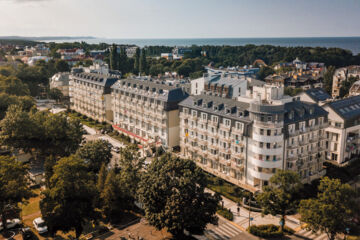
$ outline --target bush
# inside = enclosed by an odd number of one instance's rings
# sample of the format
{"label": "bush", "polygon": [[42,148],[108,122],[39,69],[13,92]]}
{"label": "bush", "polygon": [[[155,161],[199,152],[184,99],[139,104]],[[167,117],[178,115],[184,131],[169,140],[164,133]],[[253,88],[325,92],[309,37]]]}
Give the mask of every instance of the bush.
{"label": "bush", "polygon": [[[264,238],[280,238],[284,235],[282,231],[281,233],[281,228],[282,227],[271,224],[267,224],[269,225],[255,225],[249,226],[251,227],[247,229],[248,232],[256,236]],[[284,228],[284,232],[289,234],[293,234],[294,232],[295,231],[285,226]]]}
{"label": "bush", "polygon": [[230,209],[223,208],[219,207],[217,211],[217,215],[218,214],[227,219],[231,221],[233,220],[233,214]]}

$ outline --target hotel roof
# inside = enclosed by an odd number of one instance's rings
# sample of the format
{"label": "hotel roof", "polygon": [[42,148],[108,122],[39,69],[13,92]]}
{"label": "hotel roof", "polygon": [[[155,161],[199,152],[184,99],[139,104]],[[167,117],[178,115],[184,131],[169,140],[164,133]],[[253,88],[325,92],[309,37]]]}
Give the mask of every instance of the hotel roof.
{"label": "hotel roof", "polygon": [[305,91],[305,93],[312,99],[316,102],[323,101],[324,101],[331,98],[331,97],[324,89],[320,88],[312,88]]}

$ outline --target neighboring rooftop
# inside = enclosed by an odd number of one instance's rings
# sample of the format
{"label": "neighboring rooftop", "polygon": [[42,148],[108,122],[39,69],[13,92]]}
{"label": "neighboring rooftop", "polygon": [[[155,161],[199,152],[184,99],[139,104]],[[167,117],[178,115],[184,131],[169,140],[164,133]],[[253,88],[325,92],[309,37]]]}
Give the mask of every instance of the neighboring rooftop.
{"label": "neighboring rooftop", "polygon": [[335,101],[329,103],[326,105],[331,108],[340,116],[345,120],[351,121],[360,119],[360,96],[354,96],[352,97],[351,97]]}
{"label": "neighboring rooftop", "polygon": [[224,98],[211,95],[200,94],[202,95],[190,96],[179,104],[181,106],[188,107],[193,109],[197,109],[212,114],[219,115],[226,118],[233,118],[238,119],[240,118],[246,122],[250,122],[248,115],[248,109],[251,105],[249,103],[241,102],[231,99]]}
{"label": "neighboring rooftop", "polygon": [[98,85],[109,87],[114,84],[114,83],[120,79],[120,77],[116,75],[105,74],[91,73],[87,73],[81,72],[83,73],[72,73],[73,77],[79,78],[84,81]]}
{"label": "neighboring rooftop", "polygon": [[328,112],[326,111],[321,107],[316,104],[309,103],[300,101],[294,101],[285,104],[285,112],[284,123],[287,124],[291,124],[297,122],[304,121],[310,119],[317,118],[315,117],[327,116]]}
{"label": "neighboring rooftop", "polygon": [[322,101],[326,101],[327,99],[331,99],[331,97],[324,89],[320,88],[312,88],[305,91],[304,92],[312,99],[316,102]]}

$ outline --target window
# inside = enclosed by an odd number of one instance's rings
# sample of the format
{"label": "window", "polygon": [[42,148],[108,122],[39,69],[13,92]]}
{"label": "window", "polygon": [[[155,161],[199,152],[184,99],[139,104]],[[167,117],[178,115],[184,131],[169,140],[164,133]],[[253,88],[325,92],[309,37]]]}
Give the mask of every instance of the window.
{"label": "window", "polygon": [[203,120],[207,120],[207,114],[205,113],[201,113],[201,116]]}
{"label": "window", "polygon": [[271,136],[271,130],[267,130],[267,136]]}
{"label": "window", "polygon": [[193,117],[196,117],[197,115],[197,111],[193,110],[192,109],[192,113],[191,111]]}
{"label": "window", "polygon": [[224,119],[223,122],[225,126],[230,126],[231,124],[231,120],[227,119]]}
{"label": "window", "polygon": [[260,129],[260,135],[264,135],[264,129]]}
{"label": "window", "polygon": [[216,116],[212,116],[212,121],[216,123],[218,122],[218,117]]}
{"label": "window", "polygon": [[243,125],[244,127],[243,123],[239,122],[236,122],[236,126],[235,124],[236,128],[237,129],[241,131],[243,130]]}

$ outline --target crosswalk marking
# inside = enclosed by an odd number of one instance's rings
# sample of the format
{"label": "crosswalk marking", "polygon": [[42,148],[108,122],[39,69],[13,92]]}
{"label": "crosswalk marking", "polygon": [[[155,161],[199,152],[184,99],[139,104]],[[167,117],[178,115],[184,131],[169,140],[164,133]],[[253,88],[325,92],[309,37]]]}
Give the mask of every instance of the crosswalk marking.
{"label": "crosswalk marking", "polygon": [[241,233],[242,233],[242,231],[231,224],[229,223],[225,223],[211,229],[209,229],[205,230],[205,234],[206,233],[216,240],[228,240],[237,235]]}
{"label": "crosswalk marking", "polygon": [[242,232],[239,230],[234,229],[231,225],[223,225],[222,227],[228,230],[230,232],[234,234],[231,236],[235,236],[239,234],[240,233]]}
{"label": "crosswalk marking", "polygon": [[328,238],[326,234],[324,233],[319,232],[315,233],[314,233],[311,231],[305,230],[307,229],[303,229],[297,232],[296,233],[296,234],[304,237],[308,239],[319,240],[327,240]]}

